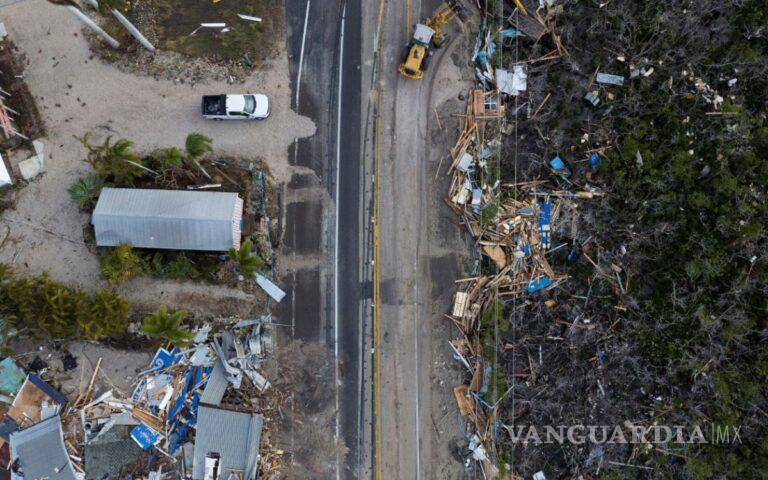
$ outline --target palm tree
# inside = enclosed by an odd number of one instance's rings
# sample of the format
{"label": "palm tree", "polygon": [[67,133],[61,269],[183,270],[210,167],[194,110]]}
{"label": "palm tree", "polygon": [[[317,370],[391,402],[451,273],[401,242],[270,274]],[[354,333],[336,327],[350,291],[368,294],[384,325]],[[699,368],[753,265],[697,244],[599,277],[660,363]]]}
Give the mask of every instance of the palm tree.
{"label": "palm tree", "polygon": [[141,167],[141,157],[132,150],[133,142],[126,139],[119,139],[112,145],[111,137],[107,137],[101,146],[93,146],[89,143],[87,135],[81,138],[76,137],[89,151],[86,161],[90,164],[96,173],[103,177],[113,177],[116,184],[132,184],[136,178],[143,176],[144,171]]}
{"label": "palm tree", "polygon": [[176,167],[181,167],[182,163],[182,152],[176,147],[167,148],[161,149],[155,157],[156,163],[160,170],[163,170]]}
{"label": "palm tree", "polygon": [[186,139],[185,148],[188,156],[193,160],[198,158],[206,153],[213,151],[211,139],[199,133],[190,133]]}
{"label": "palm tree", "polygon": [[85,177],[79,179],[70,185],[67,190],[73,202],[77,204],[80,209],[84,210],[95,202],[102,188],[103,184],[102,178],[95,174],[90,174]]}
{"label": "palm tree", "polygon": [[229,252],[231,257],[238,265],[242,274],[250,277],[259,272],[263,265],[263,260],[258,255],[254,255],[250,252],[253,246],[251,240],[245,240],[238,251],[232,247]]}
{"label": "palm tree", "polygon": [[193,337],[192,333],[180,326],[181,323],[187,315],[187,311],[182,310],[169,314],[167,305],[162,305],[151,315],[144,318],[140,329],[151,338],[161,338],[173,344],[179,344],[187,342]]}

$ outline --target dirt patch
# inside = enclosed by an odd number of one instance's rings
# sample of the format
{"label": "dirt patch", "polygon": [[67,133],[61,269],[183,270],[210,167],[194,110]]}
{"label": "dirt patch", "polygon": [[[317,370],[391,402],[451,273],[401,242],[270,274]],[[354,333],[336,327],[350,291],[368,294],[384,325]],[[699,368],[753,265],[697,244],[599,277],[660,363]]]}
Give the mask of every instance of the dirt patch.
{"label": "dirt patch", "polygon": [[[12,41],[5,39],[0,46],[0,88],[9,95],[3,99],[4,105],[17,113],[10,112],[10,116],[18,131],[27,137],[33,139],[45,135],[45,129],[35,102],[24,79],[24,68],[25,58],[23,53],[19,52]],[[2,144],[4,148],[12,148],[22,141],[22,137],[14,137],[7,139],[3,138]]]}

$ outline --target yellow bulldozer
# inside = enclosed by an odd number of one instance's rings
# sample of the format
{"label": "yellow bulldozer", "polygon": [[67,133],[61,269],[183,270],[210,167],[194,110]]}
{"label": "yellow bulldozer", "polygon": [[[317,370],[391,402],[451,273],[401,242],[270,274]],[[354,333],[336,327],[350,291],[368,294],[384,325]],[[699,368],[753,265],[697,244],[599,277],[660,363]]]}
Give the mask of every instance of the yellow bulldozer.
{"label": "yellow bulldozer", "polygon": [[406,77],[418,80],[422,78],[424,73],[428,68],[431,50],[440,48],[449,42],[449,37],[443,27],[450,23],[454,18],[465,19],[467,10],[456,0],[446,0],[425,23],[416,25],[412,38],[405,49],[403,62],[398,66],[398,71]]}

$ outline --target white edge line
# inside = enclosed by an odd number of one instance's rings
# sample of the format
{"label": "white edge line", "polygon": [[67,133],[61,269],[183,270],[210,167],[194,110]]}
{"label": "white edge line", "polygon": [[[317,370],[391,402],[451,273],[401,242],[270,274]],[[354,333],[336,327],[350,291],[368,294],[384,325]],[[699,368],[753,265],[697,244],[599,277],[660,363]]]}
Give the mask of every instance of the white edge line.
{"label": "white edge line", "polygon": [[[336,162],[335,210],[336,210],[334,253],[334,342],[336,391],[336,428],[335,437],[338,444],[340,433],[339,385],[339,346],[338,342],[339,332],[339,321],[338,300],[339,296],[338,283],[339,257],[338,258],[339,228],[340,157],[341,117],[342,79],[344,52],[344,38],[346,3],[345,3],[342,10],[341,28],[340,35],[338,82],[337,109]],[[336,475],[337,480],[340,479],[340,459],[337,448],[336,464],[337,462]]]}
{"label": "white edge line", "polygon": [[303,59],[304,55],[308,21],[311,0],[307,0],[305,14],[301,46],[299,63],[296,82],[295,104],[297,113],[298,113],[299,103],[299,97],[301,81],[303,63]]}

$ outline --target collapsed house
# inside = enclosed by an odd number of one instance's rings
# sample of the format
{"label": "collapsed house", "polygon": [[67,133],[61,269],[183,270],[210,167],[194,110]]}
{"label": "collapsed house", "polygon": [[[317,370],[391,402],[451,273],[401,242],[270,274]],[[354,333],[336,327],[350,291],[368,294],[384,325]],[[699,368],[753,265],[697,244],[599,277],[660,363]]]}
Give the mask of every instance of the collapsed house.
{"label": "collapsed house", "polygon": [[231,248],[239,249],[241,240],[241,228],[243,213],[243,202],[236,193],[172,190],[159,190],[116,188],[103,188],[92,216],[97,246],[116,246],[125,242],[137,248],[208,251],[227,251]]}

